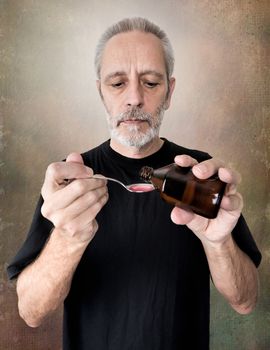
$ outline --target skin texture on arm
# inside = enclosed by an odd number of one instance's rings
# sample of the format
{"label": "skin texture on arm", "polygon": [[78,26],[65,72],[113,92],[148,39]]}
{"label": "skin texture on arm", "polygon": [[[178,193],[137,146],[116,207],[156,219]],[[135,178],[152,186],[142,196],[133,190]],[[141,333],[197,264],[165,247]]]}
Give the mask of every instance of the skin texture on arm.
{"label": "skin texture on arm", "polygon": [[236,311],[241,314],[247,314],[251,312],[256,305],[258,292],[258,283],[257,270],[254,264],[248,256],[241,250],[239,248],[230,235],[227,241],[219,245],[204,244],[204,248],[206,253],[213,282],[219,291],[227,300],[233,308]]}
{"label": "skin texture on arm", "polygon": [[243,207],[243,201],[242,197],[237,191],[237,185],[240,181],[240,176],[237,172],[225,167],[224,163],[219,160],[211,159],[198,164],[197,161],[187,156],[177,156],[174,161],[181,166],[193,166],[193,174],[199,178],[205,179],[217,173],[222,181],[227,183],[226,192],[222,200],[220,209],[216,219],[210,220],[175,207],[171,214],[172,221],[178,224],[186,224],[198,237],[202,242],[208,262],[213,282],[218,290],[228,301],[233,308],[240,314],[248,314],[253,310],[257,302],[258,290],[258,276],[256,267],[249,257],[242,251],[239,248],[234,241],[231,233],[239,218]]}
{"label": "skin texture on arm", "polygon": [[52,233],[45,247],[38,258],[31,264],[23,270],[18,279],[17,283],[18,305],[20,315],[30,327],[36,327],[40,325],[45,317],[52,313],[65,299],[69,291],[73,275],[88,242],[79,242],[75,243],[67,240],[61,232],[55,229]]}
{"label": "skin texture on arm", "polygon": [[[44,201],[42,208],[42,214],[54,224],[54,228],[46,245],[38,258],[19,275],[17,283],[18,305],[20,315],[29,326],[35,327],[41,324],[42,320],[59,306],[68,294],[74,272],[87,246],[97,232],[98,226],[95,217],[108,200],[106,181],[89,178],[93,175],[92,170],[84,166],[80,155],[74,153],[69,155],[66,162],[56,163],[51,164],[48,168],[42,190]],[[67,186],[66,179],[72,180]]]}

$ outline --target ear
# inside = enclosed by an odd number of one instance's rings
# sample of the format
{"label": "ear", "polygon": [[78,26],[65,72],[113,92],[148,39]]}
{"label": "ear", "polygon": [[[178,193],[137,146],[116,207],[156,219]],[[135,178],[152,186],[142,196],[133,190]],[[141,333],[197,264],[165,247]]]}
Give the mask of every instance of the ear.
{"label": "ear", "polygon": [[169,81],[168,88],[167,96],[166,99],[165,104],[165,108],[166,110],[170,107],[171,99],[175,86],[176,81],[174,77],[171,77]]}

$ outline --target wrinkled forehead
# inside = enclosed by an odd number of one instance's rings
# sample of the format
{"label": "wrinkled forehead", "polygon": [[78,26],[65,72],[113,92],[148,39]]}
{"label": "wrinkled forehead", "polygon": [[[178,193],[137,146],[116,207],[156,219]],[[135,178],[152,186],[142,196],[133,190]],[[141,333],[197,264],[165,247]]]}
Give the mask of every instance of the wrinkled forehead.
{"label": "wrinkled forehead", "polygon": [[128,75],[132,70],[136,70],[139,74],[142,71],[156,71],[162,74],[166,74],[165,58],[163,48],[160,39],[153,34],[136,31],[118,34],[109,40],[105,46],[101,60],[101,77],[116,71],[126,72]]}

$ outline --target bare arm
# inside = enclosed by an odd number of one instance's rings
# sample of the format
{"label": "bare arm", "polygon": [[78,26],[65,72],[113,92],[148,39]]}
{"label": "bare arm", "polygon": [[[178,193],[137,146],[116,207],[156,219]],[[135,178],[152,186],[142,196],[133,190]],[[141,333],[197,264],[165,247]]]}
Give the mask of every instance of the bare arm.
{"label": "bare arm", "polygon": [[[54,223],[55,227],[46,245],[37,259],[21,272],[18,278],[17,287],[19,313],[28,325],[34,327],[40,325],[43,319],[60,305],[66,297],[69,291],[73,275],[87,246],[94,236],[98,227],[95,217],[108,200],[106,183],[102,180],[86,179],[93,173],[83,165],[80,155],[72,154],[67,159],[67,163],[55,163],[48,168],[42,190],[44,201],[42,209],[42,214]],[[64,179],[76,179],[67,186],[63,181]]]}
{"label": "bare arm", "polygon": [[213,281],[216,287],[219,291],[236,311],[242,314],[246,314],[252,311],[256,305],[258,293],[258,276],[256,267],[249,257],[237,246],[232,237],[231,233],[239,218],[243,207],[243,201],[242,197],[237,191],[237,185],[240,180],[240,175],[234,171],[225,167],[221,161],[213,159],[197,164],[197,161],[187,156],[177,156],[176,160],[180,166],[193,166],[193,174],[199,178],[208,178],[217,172],[222,180],[227,183],[227,187],[225,195],[222,200],[220,209],[216,219],[210,220],[175,207],[172,213],[172,220],[177,224],[186,224],[198,237],[201,241],[205,251]]}
{"label": "bare arm", "polygon": [[56,228],[52,233],[45,247],[39,257],[20,274],[17,283],[18,305],[20,315],[30,327],[35,327],[39,326],[44,318],[56,309],[65,299],[69,291],[73,275],[88,242],[81,243],[79,242],[69,242]]}
{"label": "bare arm", "polygon": [[227,241],[219,245],[204,245],[205,250],[209,265],[210,271],[214,285],[218,290],[236,311],[241,314],[247,314],[251,312],[256,305],[258,290],[258,275],[256,267],[249,257],[242,251],[239,248],[231,237]]}

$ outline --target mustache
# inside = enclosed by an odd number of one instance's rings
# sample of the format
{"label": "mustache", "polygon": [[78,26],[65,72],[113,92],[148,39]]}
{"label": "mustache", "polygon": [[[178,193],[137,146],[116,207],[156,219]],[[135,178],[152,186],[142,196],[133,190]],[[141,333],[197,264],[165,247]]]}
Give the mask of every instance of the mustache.
{"label": "mustache", "polygon": [[149,113],[144,112],[140,109],[136,107],[128,111],[120,113],[120,114],[115,117],[115,122],[118,127],[122,121],[123,122],[129,120],[135,120],[146,121],[151,127],[153,118],[151,114]]}

